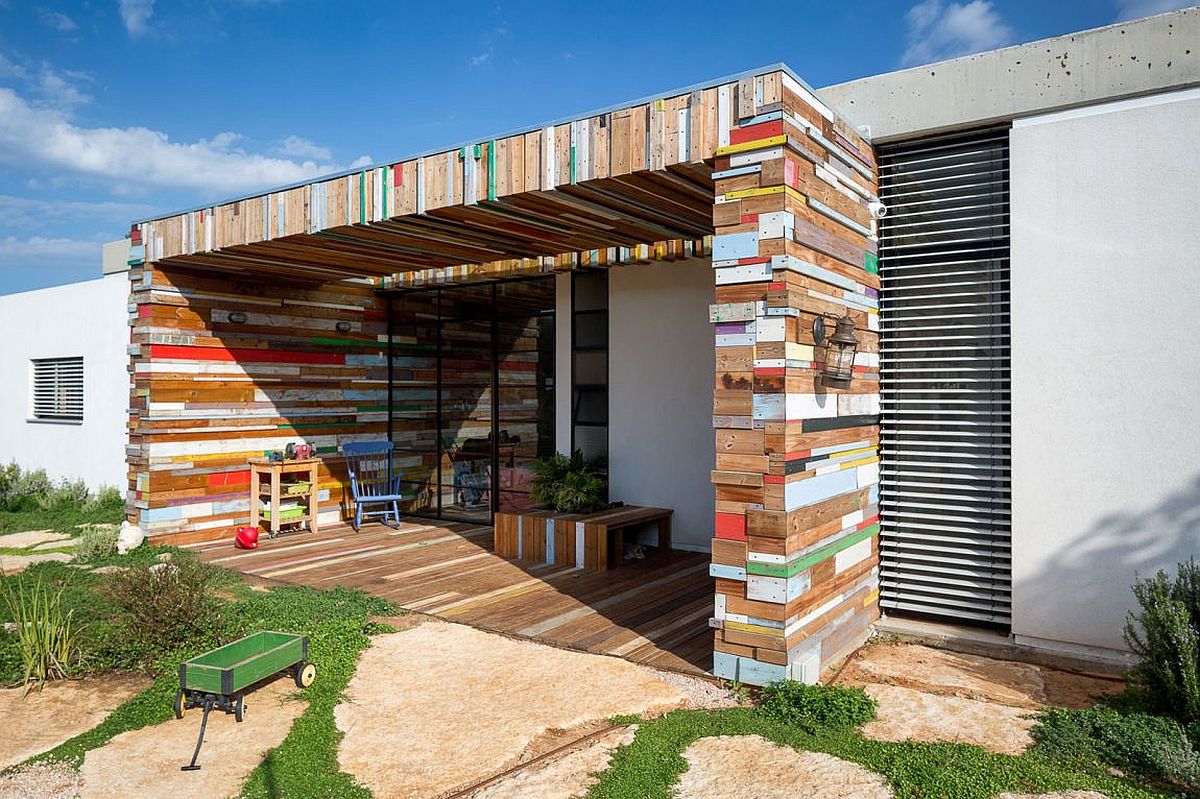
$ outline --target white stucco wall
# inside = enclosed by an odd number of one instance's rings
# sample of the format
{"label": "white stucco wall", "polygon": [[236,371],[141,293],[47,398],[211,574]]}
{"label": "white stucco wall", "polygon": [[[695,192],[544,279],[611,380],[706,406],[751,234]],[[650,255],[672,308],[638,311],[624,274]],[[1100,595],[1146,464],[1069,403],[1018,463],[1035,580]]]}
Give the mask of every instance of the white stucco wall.
{"label": "white stucco wall", "polygon": [[714,293],[711,263],[707,258],[683,262],[632,266],[610,270],[609,393],[610,496],[630,504],[673,507],[673,543],[679,548],[709,551],[713,529],[714,493],[710,475],[716,457],[712,425],[713,347],[708,311]]}
{"label": "white stucco wall", "polygon": [[[129,289],[127,273],[113,273],[101,279],[0,297],[0,462],[15,461],[24,468],[44,468],[52,478],[82,478],[92,489],[101,485],[125,486],[126,409],[129,402],[129,378],[126,370],[129,335],[127,304]],[[82,423],[72,424],[31,421],[30,395],[31,359],[82,356],[84,364],[84,414]]]}
{"label": "white stucco wall", "polygon": [[1200,280],[1197,276],[1200,228],[1197,194],[1200,180],[1200,91],[1195,89],[1017,121],[1011,134],[1012,181],[1013,631],[1019,641],[1122,648],[1121,625],[1132,598],[1128,587],[1136,574],[1167,567],[1200,551],[1200,368],[1194,357],[1200,350]]}

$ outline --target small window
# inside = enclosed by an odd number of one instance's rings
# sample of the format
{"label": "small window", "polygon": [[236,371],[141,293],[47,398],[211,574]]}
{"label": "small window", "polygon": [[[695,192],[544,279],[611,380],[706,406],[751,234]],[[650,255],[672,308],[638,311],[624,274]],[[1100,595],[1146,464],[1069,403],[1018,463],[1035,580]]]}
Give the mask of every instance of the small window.
{"label": "small window", "polygon": [[83,357],[36,359],[32,361],[32,415],[35,420],[79,422],[83,420]]}

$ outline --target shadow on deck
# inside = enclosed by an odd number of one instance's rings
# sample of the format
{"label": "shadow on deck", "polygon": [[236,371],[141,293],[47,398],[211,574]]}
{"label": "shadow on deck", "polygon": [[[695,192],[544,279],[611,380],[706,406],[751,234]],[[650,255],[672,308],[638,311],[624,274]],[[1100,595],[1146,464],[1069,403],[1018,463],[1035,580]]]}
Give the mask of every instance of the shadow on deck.
{"label": "shadow on deck", "polygon": [[343,525],[311,533],[285,534],[274,540],[263,538],[257,551],[236,551],[228,540],[190,546],[205,560],[258,578],[319,588],[342,586],[370,592],[408,610],[561,647],[621,657],[634,662],[694,674],[710,672],[712,663],[712,638],[706,622],[712,611],[713,588],[706,555],[680,551],[627,562],[607,573],[505,560],[493,552],[491,526],[407,519],[396,530],[377,523],[364,526],[360,534]]}

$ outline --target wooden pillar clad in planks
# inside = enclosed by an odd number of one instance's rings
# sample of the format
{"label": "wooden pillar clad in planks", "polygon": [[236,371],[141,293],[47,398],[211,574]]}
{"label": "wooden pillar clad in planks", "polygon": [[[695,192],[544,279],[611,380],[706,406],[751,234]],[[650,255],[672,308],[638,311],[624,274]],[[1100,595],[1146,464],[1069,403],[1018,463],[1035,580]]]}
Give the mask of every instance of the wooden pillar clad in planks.
{"label": "wooden pillar clad in planks", "polygon": [[[719,98],[720,144],[715,162],[712,258],[717,294],[709,316],[714,325],[716,374],[714,398],[716,512],[711,573],[716,578],[714,674],[757,685],[784,678],[816,682],[825,668],[863,641],[878,613],[878,281],[871,205],[876,199],[876,174],[869,144],[834,115],[805,87],[785,73],[745,79]],[[850,389],[824,387],[818,375],[825,355],[813,338],[813,320],[820,315],[837,317],[851,315],[860,344]]]}

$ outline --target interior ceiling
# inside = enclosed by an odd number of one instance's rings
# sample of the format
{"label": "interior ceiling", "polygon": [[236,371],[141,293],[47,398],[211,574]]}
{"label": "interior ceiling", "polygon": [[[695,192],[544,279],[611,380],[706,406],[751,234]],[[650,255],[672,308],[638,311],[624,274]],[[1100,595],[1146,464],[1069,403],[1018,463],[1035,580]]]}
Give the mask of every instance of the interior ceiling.
{"label": "interior ceiling", "polygon": [[378,277],[414,270],[542,256],[679,239],[698,239],[712,233],[713,184],[710,163],[696,163],[561,186],[555,190],[523,193],[470,205],[452,206],[373,223],[336,227],[313,233],[165,259],[160,263],[241,272],[254,272],[296,279],[326,280],[353,277]]}

